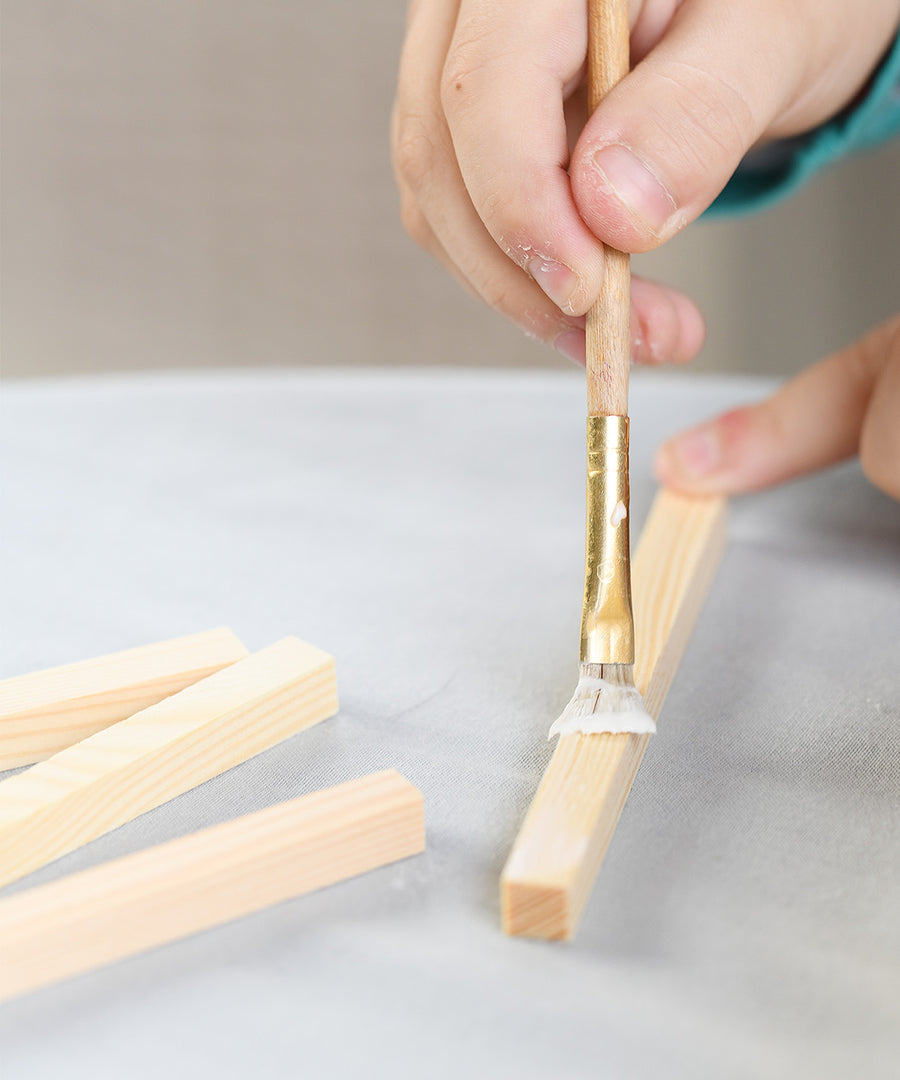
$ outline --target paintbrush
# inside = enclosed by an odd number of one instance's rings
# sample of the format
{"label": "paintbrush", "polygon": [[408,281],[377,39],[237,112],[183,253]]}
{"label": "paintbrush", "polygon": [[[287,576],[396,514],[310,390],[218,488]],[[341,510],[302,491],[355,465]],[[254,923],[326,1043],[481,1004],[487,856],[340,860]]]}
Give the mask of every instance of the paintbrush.
{"label": "paintbrush", "polygon": [[[606,246],[606,264],[602,290],[587,316],[586,334],[587,402],[587,456],[588,460],[585,580],[581,631],[580,678],[573,697],[549,734],[651,732],[656,729],[634,684],[634,624],[632,608],[629,534],[628,413],[628,378],[630,355],[630,255]],[[629,72],[629,29],[627,0],[588,0],[588,108],[592,114],[604,95]]]}

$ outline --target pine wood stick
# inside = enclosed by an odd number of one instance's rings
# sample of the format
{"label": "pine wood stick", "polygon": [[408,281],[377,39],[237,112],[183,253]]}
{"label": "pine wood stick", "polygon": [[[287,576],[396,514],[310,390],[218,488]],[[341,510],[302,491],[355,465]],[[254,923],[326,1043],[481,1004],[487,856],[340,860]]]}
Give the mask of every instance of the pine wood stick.
{"label": "pine wood stick", "polygon": [[333,657],[295,638],[286,638],[238,662],[0,783],[0,886],[18,878],[226,770],[338,711]]}
{"label": "pine wood stick", "polygon": [[[593,734],[561,736],[501,875],[501,910],[504,930],[509,934],[550,939],[571,939],[651,736]],[[634,605],[636,649],[635,680],[649,714],[657,719],[724,550],[726,535],[725,500],[693,500],[665,491],[656,497],[634,560]]]}
{"label": "pine wood stick", "polygon": [[0,681],[0,771],[38,762],[98,731],[156,703],[248,655],[246,649],[230,629],[220,628]]}
{"label": "pine wood stick", "polygon": [[0,900],[0,1001],[229,921],[425,850],[423,799],[418,790],[396,772],[386,771],[317,792],[107,863]]}

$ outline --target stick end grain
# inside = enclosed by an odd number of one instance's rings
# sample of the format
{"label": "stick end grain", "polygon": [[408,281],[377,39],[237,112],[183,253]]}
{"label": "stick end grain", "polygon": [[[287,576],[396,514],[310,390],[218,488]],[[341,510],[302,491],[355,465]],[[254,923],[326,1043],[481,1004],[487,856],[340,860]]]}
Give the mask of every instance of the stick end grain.
{"label": "stick end grain", "polygon": [[513,880],[504,874],[501,878],[500,893],[502,928],[507,935],[557,941],[570,940],[574,933],[575,921],[571,908],[569,891],[562,887],[543,883]]}

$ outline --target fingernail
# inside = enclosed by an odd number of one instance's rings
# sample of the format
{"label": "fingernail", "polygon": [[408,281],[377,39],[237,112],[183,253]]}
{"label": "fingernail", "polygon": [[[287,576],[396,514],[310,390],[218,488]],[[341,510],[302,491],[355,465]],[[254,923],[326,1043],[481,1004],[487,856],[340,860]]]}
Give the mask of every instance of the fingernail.
{"label": "fingernail", "polygon": [[585,333],[579,329],[562,332],[554,341],[554,347],[562,354],[575,363],[583,367],[586,363],[586,342]]}
{"label": "fingernail", "polygon": [[631,213],[643,219],[655,233],[664,233],[667,222],[677,210],[675,202],[658,178],[632,152],[622,145],[612,144],[603,147],[594,154],[592,160],[604,183]]}
{"label": "fingernail", "polygon": [[660,477],[671,479],[679,475],[688,478],[697,478],[708,475],[718,468],[722,459],[722,449],[718,431],[715,425],[707,425],[678,436],[668,442],[658,451],[655,466]]}
{"label": "fingernail", "polygon": [[571,301],[578,284],[578,279],[574,272],[566,266],[554,261],[536,256],[528,259],[527,268],[529,273],[544,292],[560,309],[571,313]]}

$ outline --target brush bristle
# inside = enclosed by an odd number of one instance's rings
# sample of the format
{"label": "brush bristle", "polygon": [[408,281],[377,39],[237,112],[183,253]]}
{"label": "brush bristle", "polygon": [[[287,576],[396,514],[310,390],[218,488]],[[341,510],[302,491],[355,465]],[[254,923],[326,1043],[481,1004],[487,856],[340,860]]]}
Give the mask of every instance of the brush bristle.
{"label": "brush bristle", "polygon": [[572,734],[627,733],[655,733],[655,723],[644,707],[642,699],[634,684],[633,664],[582,664],[579,681],[573,696],[561,715],[550,728],[549,737]]}

